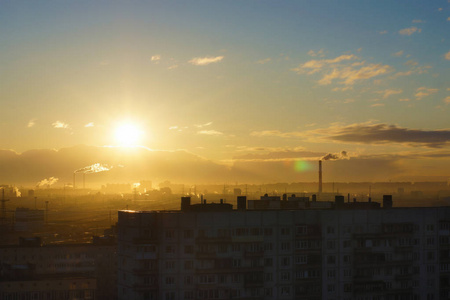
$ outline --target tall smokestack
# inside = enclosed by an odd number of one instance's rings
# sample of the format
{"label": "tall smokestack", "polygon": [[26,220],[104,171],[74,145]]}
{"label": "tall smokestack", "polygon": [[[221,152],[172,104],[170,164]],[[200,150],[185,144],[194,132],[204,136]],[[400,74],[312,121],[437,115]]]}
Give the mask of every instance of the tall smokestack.
{"label": "tall smokestack", "polygon": [[319,194],[322,193],[322,160],[319,160],[319,183],[318,192]]}

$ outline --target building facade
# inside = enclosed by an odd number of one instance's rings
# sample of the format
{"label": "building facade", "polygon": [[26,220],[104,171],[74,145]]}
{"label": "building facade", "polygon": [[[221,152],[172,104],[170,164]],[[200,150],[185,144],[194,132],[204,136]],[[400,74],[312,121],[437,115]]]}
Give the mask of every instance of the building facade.
{"label": "building facade", "polygon": [[73,299],[117,299],[117,249],[116,240],[98,237],[94,237],[94,243],[83,244],[41,245],[40,238],[21,238],[19,245],[5,246],[0,247],[0,299],[43,299],[50,300]]}
{"label": "building facade", "polygon": [[[449,299],[450,253],[449,233],[450,225],[450,207],[424,208],[358,209],[310,209],[306,209],[230,210],[226,206],[222,211],[218,203],[209,209],[184,209],[180,211],[120,211],[118,226],[118,299],[157,299],[170,300],[193,299],[394,299]],[[190,206],[185,201],[184,208]]]}

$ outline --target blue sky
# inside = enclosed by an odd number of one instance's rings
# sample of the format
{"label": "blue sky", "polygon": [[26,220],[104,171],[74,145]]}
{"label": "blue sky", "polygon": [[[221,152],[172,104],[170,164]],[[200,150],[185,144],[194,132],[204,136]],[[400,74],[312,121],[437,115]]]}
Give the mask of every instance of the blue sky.
{"label": "blue sky", "polygon": [[[217,162],[231,164],[237,156],[286,151],[338,152],[345,149],[353,158],[365,155],[391,156],[400,153],[410,158],[424,155],[423,164],[449,166],[450,116],[449,66],[450,62],[450,3],[446,1],[0,1],[0,83],[2,148],[21,152],[32,149],[56,149],[81,144],[100,146],[115,144],[114,129],[123,122],[133,123],[144,134],[139,144],[152,149],[167,150],[182,149]],[[430,151],[440,153],[439,161],[429,158]],[[441,175],[448,175],[442,166]],[[308,159],[300,155],[294,159]]]}

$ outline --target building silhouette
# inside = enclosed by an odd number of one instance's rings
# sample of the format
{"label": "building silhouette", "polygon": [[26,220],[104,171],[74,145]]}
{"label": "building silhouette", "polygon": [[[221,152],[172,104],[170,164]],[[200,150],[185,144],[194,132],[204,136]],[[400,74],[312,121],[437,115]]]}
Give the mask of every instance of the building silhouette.
{"label": "building silhouette", "polygon": [[[450,257],[450,207],[422,208],[392,208],[392,196],[383,197],[383,206],[374,202],[344,202],[345,198],[340,197],[326,209],[314,205],[307,199],[292,196],[276,199],[267,197],[261,200],[269,204],[251,204],[256,209],[248,209],[245,197],[239,197],[235,211],[225,202],[191,204],[189,196],[182,198],[181,211],[120,211],[118,225],[118,299],[163,299],[167,300],[190,299],[409,299],[449,299]],[[289,197],[295,204],[289,204]]]}

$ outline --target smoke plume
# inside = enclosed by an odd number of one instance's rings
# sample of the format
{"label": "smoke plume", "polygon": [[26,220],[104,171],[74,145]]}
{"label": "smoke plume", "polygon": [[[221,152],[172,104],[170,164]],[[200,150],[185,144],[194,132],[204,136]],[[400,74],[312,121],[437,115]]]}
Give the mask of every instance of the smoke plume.
{"label": "smoke plume", "polygon": [[48,187],[56,183],[59,179],[60,178],[53,177],[49,177],[51,178],[41,180],[41,181],[36,184],[36,187],[48,186]]}
{"label": "smoke plume", "polygon": [[85,174],[96,173],[100,172],[109,171],[113,167],[106,164],[95,163],[95,164],[88,166],[85,167],[74,171],[74,173],[81,173]]}
{"label": "smoke plume", "polygon": [[336,154],[330,153],[321,158],[321,160],[325,160],[324,161],[328,160],[332,160],[347,159],[348,157],[347,152],[345,151],[341,151],[340,153]]}

